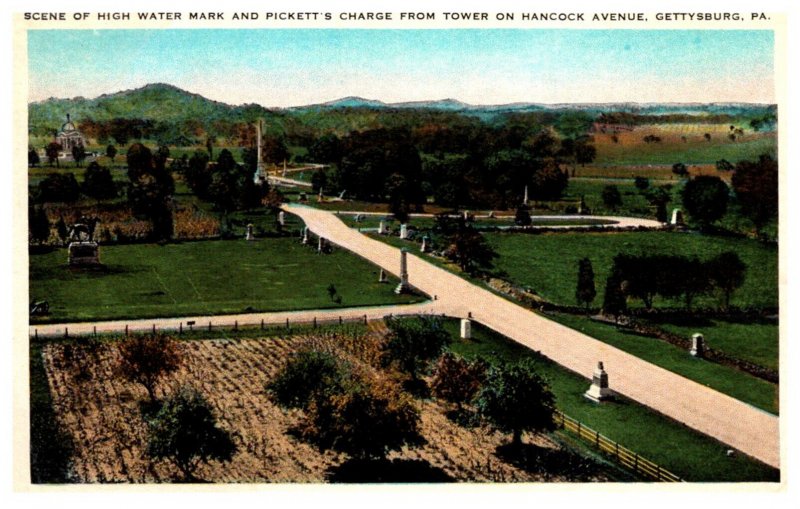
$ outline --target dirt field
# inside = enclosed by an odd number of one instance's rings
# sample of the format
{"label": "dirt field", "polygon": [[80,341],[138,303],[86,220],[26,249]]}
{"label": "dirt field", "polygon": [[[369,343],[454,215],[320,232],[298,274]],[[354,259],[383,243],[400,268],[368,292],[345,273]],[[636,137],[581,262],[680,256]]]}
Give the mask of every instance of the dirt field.
{"label": "dirt field", "polygon": [[[347,456],[329,452],[322,453],[288,432],[303,417],[299,411],[285,411],[271,403],[264,386],[278,371],[292,351],[308,342],[310,338],[295,338],[187,341],[180,343],[184,359],[182,368],[158,387],[157,394],[159,398],[183,385],[190,385],[203,394],[213,406],[221,427],[232,432],[239,450],[230,463],[201,465],[196,474],[197,478],[213,482],[322,482],[343,480],[347,470]],[[146,454],[147,427],[140,414],[139,404],[148,397],[143,387],[120,378],[113,372],[119,355],[115,343],[105,343],[89,347],[47,345],[43,354],[56,414],[63,429],[73,438],[75,449],[72,465],[74,482],[169,482],[181,476],[170,462],[149,459]],[[428,442],[424,446],[390,454],[388,459],[427,473],[424,479],[462,481],[533,481],[606,480],[601,474],[585,473],[576,479],[557,471],[576,471],[572,468],[548,468],[541,465],[580,465],[577,471],[596,472],[596,468],[585,469],[585,462],[547,438],[526,435],[525,441],[536,445],[538,467],[512,465],[496,455],[498,445],[508,442],[508,437],[480,427],[465,429],[451,422],[444,414],[449,408],[433,400],[417,401],[421,412],[421,433]]]}

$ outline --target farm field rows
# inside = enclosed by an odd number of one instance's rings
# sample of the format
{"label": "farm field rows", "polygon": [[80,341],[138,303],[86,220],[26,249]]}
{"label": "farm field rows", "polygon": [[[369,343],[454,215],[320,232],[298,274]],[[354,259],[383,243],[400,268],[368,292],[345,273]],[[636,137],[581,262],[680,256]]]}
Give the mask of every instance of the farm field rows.
{"label": "farm field rows", "polygon": [[[344,480],[347,473],[347,456],[329,452],[321,453],[289,432],[300,420],[298,411],[284,411],[273,404],[264,387],[294,351],[312,338],[292,337],[288,338],[184,341],[179,344],[184,360],[182,368],[163,382],[157,391],[158,398],[186,384],[203,394],[213,407],[221,427],[232,432],[238,451],[230,463],[222,464],[215,462],[200,467],[197,478],[225,482],[316,482]],[[116,376],[114,368],[119,355],[114,342],[99,344],[93,348],[50,344],[43,349],[44,361],[58,420],[74,441],[73,475],[76,482],[166,482],[179,475],[170,463],[150,460],[145,452],[147,428],[139,410],[139,402],[147,397],[144,389]],[[417,401],[421,411],[421,431],[427,442],[424,446],[390,454],[389,458],[420,472],[418,481],[515,481],[570,480],[550,472],[530,472],[500,460],[493,454],[497,446],[507,441],[507,437],[484,428],[461,428],[443,416],[447,408],[431,400]],[[547,437],[531,436],[525,438],[551,455],[569,454]],[[597,472],[579,480],[605,480],[603,473]]]}

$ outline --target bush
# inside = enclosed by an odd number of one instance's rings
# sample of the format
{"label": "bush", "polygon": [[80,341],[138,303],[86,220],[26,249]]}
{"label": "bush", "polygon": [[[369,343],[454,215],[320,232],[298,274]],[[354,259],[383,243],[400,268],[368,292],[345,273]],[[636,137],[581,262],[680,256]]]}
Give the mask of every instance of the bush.
{"label": "bush", "polygon": [[347,371],[340,361],[328,353],[314,350],[299,351],[293,356],[276,377],[267,386],[276,402],[281,406],[289,408],[307,408],[312,400],[342,392]]}
{"label": "bush", "polygon": [[101,166],[96,162],[91,162],[87,168],[84,179],[83,188],[83,192],[88,196],[100,200],[113,198],[117,196],[117,190],[111,174],[109,170]]}
{"label": "bush", "polygon": [[170,459],[182,471],[185,480],[192,480],[194,472],[201,462],[206,462],[210,460],[229,461],[235,453],[237,448],[228,432],[218,427],[216,419],[208,402],[199,394],[187,388],[182,388],[178,393],[166,400],[153,419],[149,422],[150,434],[148,444],[148,454],[153,457]]}
{"label": "bush", "polygon": [[77,201],[80,196],[79,186],[73,173],[61,174],[52,173],[38,184],[38,189],[37,198],[40,203],[56,202],[72,202]]}
{"label": "bush", "polygon": [[431,384],[431,389],[436,397],[455,403],[460,410],[462,405],[471,401],[480,388],[485,378],[487,366],[484,360],[468,361],[451,353],[447,352],[439,358]]}
{"label": "bush", "polygon": [[411,376],[412,380],[416,380],[420,371],[424,369],[432,359],[438,357],[451,340],[450,335],[444,329],[441,320],[435,317],[425,316],[420,316],[413,318],[390,318],[385,321],[390,330],[382,357],[383,366],[395,365],[403,372]]}

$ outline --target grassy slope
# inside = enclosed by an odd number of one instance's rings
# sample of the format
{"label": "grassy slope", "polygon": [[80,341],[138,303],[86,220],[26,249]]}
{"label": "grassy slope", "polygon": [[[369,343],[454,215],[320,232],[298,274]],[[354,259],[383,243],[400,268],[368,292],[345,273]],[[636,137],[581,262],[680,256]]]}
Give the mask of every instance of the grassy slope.
{"label": "grassy slope", "polygon": [[[776,470],[740,454],[730,457],[726,455],[726,446],[646,408],[624,399],[600,405],[589,402],[582,395],[588,388],[589,382],[583,378],[570,372],[545,358],[495,333],[474,325],[472,341],[457,340],[451,346],[452,350],[467,357],[482,356],[488,359],[512,361],[524,357],[532,358],[548,381],[556,397],[557,406],[564,412],[689,481],[778,481],[778,474]],[[447,326],[453,335],[457,337],[457,322],[449,322]]]}
{"label": "grassy slope", "polygon": [[[329,255],[317,255],[316,250],[299,244],[296,238],[273,238],[250,242],[242,240],[196,242],[159,246],[150,244],[101,247],[102,270],[72,270],[66,267],[66,249],[30,257],[30,291],[33,298],[49,300],[52,321],[237,313],[247,310],[268,311],[401,303],[415,300],[409,296],[394,296],[391,284],[377,284],[378,268],[339,248]],[[326,290],[329,284],[334,284],[342,298],[341,305],[332,301]]]}
{"label": "grassy slope", "polygon": [[[677,254],[707,259],[727,250],[736,251],[747,267],[746,281],[733,295],[731,304],[739,306],[777,307],[778,303],[778,247],[767,246],[752,240],[703,236],[692,233],[656,232],[585,233],[578,232],[532,235],[519,235],[487,232],[486,237],[500,255],[495,264],[498,271],[506,273],[509,280],[532,289],[548,300],[560,304],[575,305],[578,260],[587,256],[592,262],[597,290],[596,305],[602,304],[605,281],[610,272],[613,257],[618,253],[639,254]],[[718,306],[719,298],[701,297],[696,300],[696,306]],[[681,302],[657,300],[655,305],[682,306]],[[639,302],[630,303],[639,306]]]}

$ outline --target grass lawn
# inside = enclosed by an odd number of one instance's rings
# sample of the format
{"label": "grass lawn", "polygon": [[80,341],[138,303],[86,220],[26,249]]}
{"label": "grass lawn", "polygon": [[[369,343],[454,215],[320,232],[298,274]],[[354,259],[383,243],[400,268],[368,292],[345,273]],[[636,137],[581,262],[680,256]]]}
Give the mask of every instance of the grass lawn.
{"label": "grass lawn", "polygon": [[694,323],[674,323],[653,321],[654,324],[670,332],[688,337],[693,333],[698,332],[703,334],[706,342],[710,347],[741,359],[772,369],[777,370],[779,366],[779,327],[777,323],[741,323],[718,320],[699,320]]}
{"label": "grass lawn", "polygon": [[[339,249],[328,255],[318,255],[315,248],[303,246],[293,237],[259,239],[256,243],[239,240],[190,242],[163,245],[143,244],[100,247],[102,269],[69,269],[66,264],[67,252],[63,248],[44,254],[30,255],[30,298],[48,300],[51,313],[44,321],[77,321],[210,314],[326,308],[405,303],[420,300],[412,296],[397,296],[392,292],[393,284],[378,284],[378,268],[349,252]],[[342,301],[338,304],[329,295],[327,289],[330,284],[334,285]]]}
{"label": "grass lawn", "polygon": [[[778,248],[748,239],[716,237],[690,233],[652,231],[648,232],[618,232],[592,233],[586,232],[550,233],[535,235],[496,233],[485,233],[486,238],[500,255],[495,262],[496,272],[506,274],[505,278],[519,285],[528,287],[549,301],[559,304],[574,305],[578,263],[581,258],[588,257],[593,265],[597,295],[594,304],[599,305],[603,302],[604,284],[610,272],[613,257],[619,253],[640,254],[672,254],[699,257],[702,261],[725,251],[735,251],[747,267],[745,282],[732,296],[731,305],[743,307],[778,307]],[[719,306],[719,298],[709,296],[696,298],[696,306]],[[682,302],[656,299],[654,306],[682,306]],[[631,301],[628,305],[641,306],[639,301]]]}
{"label": "grass lawn", "polygon": [[754,406],[775,414],[778,414],[778,386],[734,368],[694,358],[686,351],[666,342],[619,329],[612,325],[596,322],[581,316],[554,314],[547,317],[642,359]]}
{"label": "grass lawn", "polygon": [[[481,356],[492,362],[499,360],[513,361],[525,357],[533,358],[541,373],[548,381],[555,396],[558,409],[689,481],[721,482],[764,481],[777,482],[780,478],[777,470],[741,454],[730,457],[726,455],[727,446],[631,401],[622,398],[612,402],[599,405],[590,402],[581,395],[588,389],[588,381],[534,352],[476,324],[473,324],[473,340],[455,340],[450,348],[455,352],[466,357]],[[453,337],[458,337],[457,321],[448,321],[447,326]]]}

